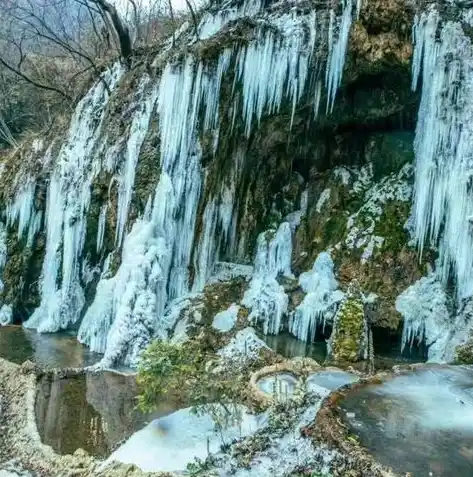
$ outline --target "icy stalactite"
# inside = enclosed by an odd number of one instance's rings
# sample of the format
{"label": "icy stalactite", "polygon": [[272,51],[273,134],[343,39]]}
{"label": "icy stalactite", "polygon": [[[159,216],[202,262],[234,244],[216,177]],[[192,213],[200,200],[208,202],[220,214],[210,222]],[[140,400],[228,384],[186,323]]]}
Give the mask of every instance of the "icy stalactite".
{"label": "icy stalactite", "polygon": [[99,81],[78,104],[70,124],[68,135],[62,146],[56,161],[56,165],[51,177],[48,191],[46,217],[46,250],[41,279],[41,304],[25,324],[26,327],[36,328],[41,332],[53,332],[65,328],[78,321],[85,301],[80,283],[80,261],[86,233],[86,214],[90,201],[90,189],[94,172],[93,164],[95,157],[94,152],[100,135],[105,106],[110,96],[104,83],[108,83],[108,90],[114,90],[123,72],[122,66],[117,64],[103,74],[103,81]]}
{"label": "icy stalactite", "polygon": [[[100,281],[95,299],[82,324],[79,334],[83,342],[93,344],[95,339],[105,353],[101,365],[111,366],[119,362],[129,365],[135,365],[140,353],[151,340],[159,326],[159,319],[163,317],[166,303],[168,299],[167,284],[172,258],[169,247],[174,231],[171,227],[176,206],[174,190],[170,177],[163,172],[157,187],[153,204],[149,203],[143,218],[137,220],[124,241],[121,266],[114,277]],[[91,324],[85,321],[101,321],[93,326],[100,326],[95,337],[91,336]]]}
{"label": "icy stalactite", "polygon": [[34,203],[36,187],[36,182],[30,178],[23,178],[22,183],[17,190],[13,201],[7,204],[6,210],[7,224],[8,226],[12,226],[15,222],[18,222],[18,239],[21,240],[25,233],[34,238],[35,233],[37,232],[38,222],[37,217],[41,215],[41,212],[35,210]]}
{"label": "icy stalactite", "polygon": [[119,179],[118,202],[116,234],[116,242],[119,246],[122,242],[134,185],[136,169],[142,145],[148,130],[158,93],[158,89],[156,85],[151,86],[151,91],[144,93],[150,82],[150,78],[144,75],[139,86],[137,95],[139,99],[137,106],[138,110],[134,115],[132,120],[125,151],[125,159]]}
{"label": "icy stalactite", "polygon": [[[325,83],[327,91],[327,113],[332,112],[334,107],[337,90],[341,84],[351,26],[354,14],[355,0],[342,0],[343,10],[341,18],[337,23],[334,11],[330,11],[329,37],[328,41],[329,49],[327,62]],[[356,9],[357,16],[361,7],[361,0],[357,0]],[[335,39],[334,31],[337,26],[338,34]]]}
{"label": "icy stalactite", "polygon": [[442,285],[434,273],[420,279],[403,292],[396,300],[396,308],[404,318],[404,325],[402,337],[402,350],[407,346],[412,346],[414,342],[423,343],[428,347],[428,355],[429,361],[443,361],[445,352],[453,322],[450,317],[448,306],[448,298]]}
{"label": "icy stalactite", "polygon": [[196,251],[194,261],[195,274],[194,278],[193,287],[193,291],[201,291],[213,273],[215,265],[223,248],[233,248],[236,215],[234,211],[236,199],[235,196],[235,183],[237,182],[232,180],[230,186],[223,186],[218,197],[208,201],[203,214],[203,230]]}
{"label": "icy stalactite", "polygon": [[416,166],[414,200],[414,218],[415,232],[420,249],[429,244],[438,245],[439,259],[437,270],[440,280],[445,283],[452,275],[455,279],[458,300],[473,295],[473,238],[472,227],[473,207],[471,145],[473,141],[473,48],[470,38],[464,33],[460,24],[450,21],[440,22],[440,15],[432,8],[415,18],[414,33],[415,46],[413,64],[413,88],[417,86],[422,75],[422,96],[416,132],[415,146]]}
{"label": "icy stalactite", "polygon": [[[289,15],[280,18],[280,25],[287,30],[282,30],[283,36],[277,35],[268,29],[261,31],[258,39],[239,51],[237,63],[237,74],[243,85],[243,117],[245,124],[245,133],[249,138],[254,120],[260,122],[263,114],[272,114],[278,112],[285,98],[292,103],[292,122],[296,105],[300,101],[306,85],[311,57],[310,53],[315,45],[304,45],[304,23]],[[309,47],[306,51],[303,46]],[[315,35],[312,40],[315,41]]]}
{"label": "icy stalactite", "polygon": [[[7,231],[5,225],[0,221],[0,277],[3,273],[3,270],[6,264],[8,259],[7,238]],[[0,288],[0,293],[2,293],[4,289],[4,284],[2,278],[0,278]]]}
{"label": "icy stalactite", "polygon": [[203,40],[209,38],[214,35],[230,22],[246,16],[251,17],[256,15],[261,9],[264,3],[260,0],[245,0],[237,6],[228,1],[228,6],[221,7],[215,12],[207,12],[203,15],[198,27],[199,39]]}
{"label": "icy stalactite", "polygon": [[344,295],[338,288],[338,283],[335,278],[334,271],[334,264],[328,252],[321,252],[315,260],[312,270],[301,274],[299,278],[299,284],[306,294],[303,301],[296,309],[293,317],[290,322],[290,332],[299,339],[303,341],[314,341],[317,328],[320,326],[324,327],[326,322],[332,320],[335,315],[337,308],[339,302],[343,299]]}
{"label": "icy stalactite", "polygon": [[100,211],[98,225],[96,250],[98,254],[101,250],[103,246],[104,237],[105,233],[106,220],[108,209],[108,203],[102,205]]}
{"label": "icy stalactite", "polygon": [[281,328],[283,316],[287,313],[288,299],[283,287],[275,280],[280,275],[292,278],[291,266],[292,246],[292,234],[290,224],[284,221],[272,238],[270,232],[265,232],[259,235],[257,243],[257,249],[254,268],[254,274],[248,289],[245,293],[242,304],[250,309],[249,320],[255,322],[262,322],[264,334],[278,334]]}

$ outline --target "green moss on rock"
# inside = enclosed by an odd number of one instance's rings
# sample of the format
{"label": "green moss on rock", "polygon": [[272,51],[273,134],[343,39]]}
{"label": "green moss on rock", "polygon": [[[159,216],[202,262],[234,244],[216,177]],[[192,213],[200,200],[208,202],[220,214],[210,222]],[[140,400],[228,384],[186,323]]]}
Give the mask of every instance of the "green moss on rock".
{"label": "green moss on rock", "polygon": [[469,364],[467,365],[473,364],[473,334],[470,334],[469,339],[464,344],[457,347],[455,353],[455,363],[458,364]]}
{"label": "green moss on rock", "polygon": [[365,337],[366,331],[364,307],[358,287],[358,285],[353,284],[347,293],[347,297],[340,307],[334,320],[334,326],[330,342],[330,359],[337,363],[354,363],[364,358]]}

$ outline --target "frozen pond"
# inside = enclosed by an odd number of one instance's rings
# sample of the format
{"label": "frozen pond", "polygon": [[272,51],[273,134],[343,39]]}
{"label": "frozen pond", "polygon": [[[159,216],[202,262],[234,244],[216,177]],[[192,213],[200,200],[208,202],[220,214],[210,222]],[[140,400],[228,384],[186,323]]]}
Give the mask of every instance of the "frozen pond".
{"label": "frozen pond", "polygon": [[205,460],[209,453],[216,453],[222,445],[229,444],[234,440],[254,433],[265,421],[264,415],[257,416],[248,414],[246,409],[242,406],[239,410],[242,419],[219,432],[215,428],[214,422],[208,414],[195,415],[191,408],[183,409],[153,421],[143,429],[137,432],[125,443],[114,452],[106,462],[116,461],[128,464],[134,464],[144,471],[179,472],[185,470],[186,466],[196,458]]}
{"label": "frozen pond", "polygon": [[266,394],[272,395],[284,400],[290,397],[294,392],[298,382],[297,378],[291,374],[287,373],[277,373],[262,377],[257,381],[257,385],[261,391],[262,391]]}
{"label": "frozen pond", "polygon": [[473,473],[473,367],[431,365],[424,367],[408,374],[395,377],[382,384],[370,385],[351,391],[341,404],[341,408],[351,417],[345,417],[353,431],[359,435],[361,442],[374,456],[380,462],[403,474],[410,472],[413,476],[440,477],[471,477]]}

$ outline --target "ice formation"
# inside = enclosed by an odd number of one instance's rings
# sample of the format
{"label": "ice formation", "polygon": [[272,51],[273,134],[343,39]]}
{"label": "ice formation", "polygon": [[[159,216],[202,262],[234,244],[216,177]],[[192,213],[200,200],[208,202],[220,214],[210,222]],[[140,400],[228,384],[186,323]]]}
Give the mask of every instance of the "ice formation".
{"label": "ice formation", "polygon": [[396,299],[396,308],[404,318],[404,325],[402,337],[402,349],[407,345],[412,346],[415,341],[419,343],[424,342],[428,349],[428,355],[429,361],[443,361],[451,328],[453,324],[447,307],[448,299],[443,287],[435,274],[431,274],[422,278],[407,289]]}
{"label": "ice formation", "polygon": [[18,187],[13,201],[7,204],[6,208],[7,226],[11,226],[18,221],[18,239],[21,240],[27,231],[27,245],[29,248],[32,244],[35,236],[41,227],[42,215],[42,210],[36,211],[34,204],[36,186],[36,182],[32,179],[28,177],[22,178],[22,182]]}
{"label": "ice formation", "polygon": [[254,329],[249,327],[238,332],[228,345],[218,351],[217,353],[221,358],[224,363],[231,364],[236,364],[243,365],[255,360],[259,357],[261,350],[268,348],[266,344],[259,338],[257,336]]}
{"label": "ice formation", "polygon": [[197,415],[191,412],[191,408],[183,409],[151,422],[148,426],[133,435],[108,458],[103,465],[104,467],[115,461],[138,466],[144,472],[180,472],[185,471],[187,464],[198,458],[202,460],[206,459],[209,452],[213,453],[219,450],[222,445],[255,432],[261,425],[260,420],[257,416],[249,414],[245,408],[241,407],[241,422],[237,422],[225,429],[220,433],[216,430],[214,422],[209,414]]}
{"label": "ice formation", "polygon": [[0,309],[0,326],[5,326],[13,323],[13,311],[11,306],[4,304]]}
{"label": "ice formation", "polygon": [[[117,64],[102,74],[102,80],[97,82],[79,103],[70,124],[68,135],[59,152],[50,181],[48,192],[46,218],[47,233],[46,252],[44,260],[41,281],[41,304],[23,326],[34,328],[41,332],[55,332],[77,322],[80,318],[85,301],[79,275],[81,255],[86,233],[86,215],[90,202],[90,188],[94,175],[93,164],[106,106],[109,96],[108,90],[112,90],[116,87],[123,72],[122,66]],[[27,202],[32,200],[29,192]],[[20,214],[20,219],[25,216]]]}
{"label": "ice formation", "polygon": [[156,84],[151,84],[151,90],[145,96],[144,92],[151,82],[150,78],[146,75],[142,79],[137,91],[137,95],[140,100],[137,106],[139,109],[134,115],[132,120],[125,153],[125,159],[120,176],[119,182],[116,239],[117,244],[121,244],[122,242],[134,185],[136,168],[141,148],[148,130],[151,118],[155,105],[157,99],[158,91]]}
{"label": "ice formation", "polygon": [[228,309],[218,313],[215,316],[213,320],[212,327],[217,330],[221,332],[227,332],[234,328],[238,317],[238,313],[240,308],[237,304],[232,304]]}
{"label": "ice formation", "polygon": [[473,108],[471,100],[473,96],[473,47],[470,38],[463,32],[461,24],[450,20],[440,22],[440,15],[433,7],[416,18],[414,30],[413,88],[417,86],[422,77],[422,96],[415,139],[416,173],[414,200],[414,217],[416,237],[420,248],[430,242],[438,246],[439,258],[437,273],[444,284],[451,275],[456,279],[456,291],[459,299],[473,295],[473,244],[472,223],[473,211],[471,146],[473,142]]}
{"label": "ice formation", "polygon": [[334,271],[334,264],[328,252],[321,252],[315,260],[312,270],[301,274],[299,280],[299,284],[306,294],[301,304],[297,307],[291,320],[289,330],[299,339],[305,341],[314,341],[317,328],[320,326],[324,327],[327,320],[332,320],[336,312],[338,303],[343,299],[344,294],[338,288],[338,284],[335,278]]}
{"label": "ice formation", "polygon": [[[298,103],[308,97],[313,98],[315,111],[320,103],[322,81],[320,65],[313,67],[322,57],[320,49],[327,53],[326,84],[331,110],[343,70],[350,26],[359,8],[359,1],[345,0],[328,15],[326,11],[265,12],[266,5],[256,0],[249,0],[237,4],[230,2],[215,11],[207,10],[198,28],[202,40],[213,36],[233,20],[250,15],[260,19],[250,40],[238,46],[222,48],[212,65],[188,52],[177,61],[169,56],[169,41],[159,55],[161,76],[156,79],[143,74],[127,112],[130,121],[124,135],[111,144],[103,124],[110,91],[114,92],[124,72],[119,63],[107,70],[77,106],[67,136],[55,158],[51,146],[44,154],[43,164],[52,165],[45,213],[46,249],[41,278],[41,305],[24,325],[42,332],[56,331],[75,325],[84,314],[78,338],[94,350],[105,353],[103,363],[108,366],[120,361],[135,364],[141,350],[154,336],[167,335],[169,325],[164,316],[166,307],[173,300],[202,289],[213,274],[218,260],[235,259],[238,210],[237,186],[243,154],[235,152],[234,169],[226,182],[201,204],[206,175],[201,163],[202,152],[199,140],[207,132],[213,139],[213,151],[218,150],[221,92],[224,81],[233,85],[231,92],[233,127],[242,124],[244,134],[249,137],[265,115],[277,113],[285,102],[291,106],[293,118]],[[118,185],[116,244],[122,246],[120,266],[114,277],[102,272],[93,303],[85,310],[82,257],[93,181],[103,169],[113,174],[112,182]],[[254,275],[244,301],[251,309],[251,318],[263,321],[265,333],[278,333],[287,305],[287,297],[275,279],[278,273],[291,277],[291,224],[283,222],[274,239],[259,242]],[[161,175],[144,213],[134,224],[128,224],[136,171],[141,149],[152,121],[159,125],[159,150],[157,154]],[[41,214],[33,208],[35,181],[30,181],[20,188],[8,208],[8,224],[18,221],[20,237],[28,230],[28,244],[41,225]],[[97,255],[102,251],[110,203],[100,209],[96,242]],[[190,45],[197,40],[188,24],[175,33]],[[238,239],[238,257],[244,256],[245,236]],[[192,257],[194,261],[193,284],[189,273]],[[202,224],[196,214],[200,205],[203,211]]]}
{"label": "ice formation", "polygon": [[249,320],[255,322],[262,322],[264,334],[278,334],[282,325],[282,318],[286,314],[288,305],[288,298],[282,286],[276,280],[279,274],[288,277],[293,277],[291,270],[292,244],[292,235],[291,228],[288,222],[283,222],[275,233],[271,231],[261,233],[258,238],[253,277],[242,301],[243,305],[250,309]]}

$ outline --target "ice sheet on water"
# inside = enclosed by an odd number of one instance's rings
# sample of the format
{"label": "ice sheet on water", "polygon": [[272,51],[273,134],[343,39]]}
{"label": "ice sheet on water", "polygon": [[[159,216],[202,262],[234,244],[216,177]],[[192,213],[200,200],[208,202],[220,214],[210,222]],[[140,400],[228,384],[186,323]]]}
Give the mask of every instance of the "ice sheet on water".
{"label": "ice sheet on water", "polygon": [[117,449],[107,460],[104,465],[114,461],[137,465],[142,471],[156,472],[161,471],[168,472],[185,470],[187,464],[198,458],[203,460],[208,456],[208,452],[214,453],[219,450],[222,443],[230,443],[233,439],[243,437],[255,432],[261,425],[261,419],[254,415],[250,415],[243,405],[240,409],[242,418],[241,423],[229,427],[223,430],[222,435],[215,430],[215,425],[210,415],[206,414],[198,416],[191,412],[191,408],[186,408],[151,422],[148,426],[134,434],[128,441]]}

